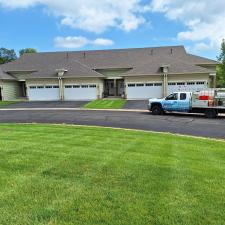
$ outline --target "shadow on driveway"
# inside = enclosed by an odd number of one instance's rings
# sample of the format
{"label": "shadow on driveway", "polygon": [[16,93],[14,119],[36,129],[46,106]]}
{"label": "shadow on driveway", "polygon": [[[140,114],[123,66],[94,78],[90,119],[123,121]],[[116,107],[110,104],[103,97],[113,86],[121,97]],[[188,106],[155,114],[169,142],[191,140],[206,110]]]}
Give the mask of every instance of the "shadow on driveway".
{"label": "shadow on driveway", "polygon": [[4,108],[80,108],[82,107],[90,101],[33,101],[35,102],[30,101],[28,102],[20,102],[10,105]]}

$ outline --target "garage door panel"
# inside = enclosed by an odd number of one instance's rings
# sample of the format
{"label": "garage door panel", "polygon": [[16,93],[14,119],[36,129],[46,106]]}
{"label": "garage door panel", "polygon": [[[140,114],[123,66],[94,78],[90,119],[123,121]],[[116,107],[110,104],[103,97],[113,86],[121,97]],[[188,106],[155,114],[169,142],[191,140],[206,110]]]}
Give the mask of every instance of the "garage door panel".
{"label": "garage door panel", "polygon": [[59,87],[57,85],[47,86],[41,86],[39,85],[35,86],[36,85],[28,87],[28,94],[29,100],[34,101],[56,101],[60,99],[59,92]]}
{"label": "garage door panel", "polygon": [[64,91],[64,96],[65,100],[92,100],[97,99],[97,86],[95,85],[66,85]]}
{"label": "garage door panel", "polygon": [[207,82],[205,81],[190,81],[186,82],[168,82],[168,89],[167,93],[168,95],[174,92],[187,91],[193,92],[198,91],[199,91],[203,90],[207,88]]}
{"label": "garage door panel", "polygon": [[145,99],[154,98],[158,98],[162,97],[162,83],[155,83],[135,84],[131,83],[133,84],[128,84],[127,89],[127,98],[130,99]]}

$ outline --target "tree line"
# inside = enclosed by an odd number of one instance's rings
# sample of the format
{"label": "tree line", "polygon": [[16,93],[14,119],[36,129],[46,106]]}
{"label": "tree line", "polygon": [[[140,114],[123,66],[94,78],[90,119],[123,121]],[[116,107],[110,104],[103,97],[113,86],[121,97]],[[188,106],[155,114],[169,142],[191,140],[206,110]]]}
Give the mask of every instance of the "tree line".
{"label": "tree line", "polygon": [[[217,59],[220,63],[217,67],[217,87],[225,87],[225,40],[223,40],[221,44],[221,47],[220,54],[217,58]],[[18,58],[16,54],[15,50],[11,49],[7,49],[2,47],[1,49],[0,47],[0,64],[2,64],[10,62],[15,60]],[[32,48],[24,48],[26,49],[21,49],[19,52],[19,56],[21,56],[26,53],[36,53],[37,51],[36,49]]]}
{"label": "tree line", "polygon": [[[1,48],[0,49],[0,64],[4,64],[15,60],[18,58],[14,49],[8,49],[3,47]],[[37,51],[36,49],[32,48],[24,48],[26,49],[21,49],[19,52],[19,56],[21,56],[26,53],[36,53]]]}

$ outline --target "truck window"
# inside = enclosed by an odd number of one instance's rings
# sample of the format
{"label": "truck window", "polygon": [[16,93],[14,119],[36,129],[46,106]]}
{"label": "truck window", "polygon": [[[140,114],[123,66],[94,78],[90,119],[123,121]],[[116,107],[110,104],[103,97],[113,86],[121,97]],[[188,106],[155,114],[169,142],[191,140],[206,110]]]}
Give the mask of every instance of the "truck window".
{"label": "truck window", "polygon": [[185,93],[181,93],[180,96],[180,100],[186,100],[187,94]]}
{"label": "truck window", "polygon": [[165,100],[178,100],[178,94],[176,93],[174,93],[172,94],[168,96],[167,96]]}

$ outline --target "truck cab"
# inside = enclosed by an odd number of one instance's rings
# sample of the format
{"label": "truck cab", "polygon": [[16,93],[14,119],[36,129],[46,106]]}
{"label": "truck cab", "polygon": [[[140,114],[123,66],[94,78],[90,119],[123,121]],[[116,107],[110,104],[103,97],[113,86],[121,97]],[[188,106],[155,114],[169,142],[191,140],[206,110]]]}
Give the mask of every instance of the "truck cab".
{"label": "truck cab", "polygon": [[162,99],[149,99],[148,107],[149,111],[151,111],[153,115],[159,115],[166,111],[173,112],[171,111],[180,112],[189,112],[191,108],[191,103],[192,93],[190,92],[175,92]]}

